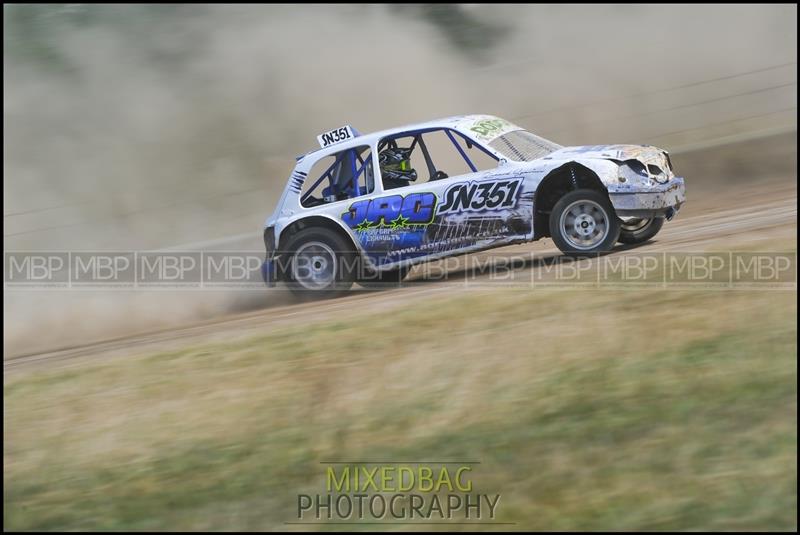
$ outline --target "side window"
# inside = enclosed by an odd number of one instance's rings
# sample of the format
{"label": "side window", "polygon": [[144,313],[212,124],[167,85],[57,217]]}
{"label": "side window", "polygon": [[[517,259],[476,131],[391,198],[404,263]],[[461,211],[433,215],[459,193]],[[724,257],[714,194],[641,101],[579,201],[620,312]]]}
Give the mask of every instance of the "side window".
{"label": "side window", "polygon": [[374,190],[374,173],[371,152],[369,146],[362,146],[342,151],[322,158],[313,165],[305,181],[301,195],[301,205],[305,207],[311,207],[358,197],[370,193]]}
{"label": "side window", "polygon": [[404,134],[382,139],[378,145],[381,176],[385,190],[443,179],[497,167],[497,160],[474,143],[465,139],[458,132],[442,129],[422,133]]}
{"label": "side window", "polygon": [[[457,142],[466,156],[475,168],[476,171],[484,171],[496,168],[498,165],[498,160],[489,153],[485,151],[473,141],[453,133],[453,137]],[[471,168],[466,172],[472,172]]]}

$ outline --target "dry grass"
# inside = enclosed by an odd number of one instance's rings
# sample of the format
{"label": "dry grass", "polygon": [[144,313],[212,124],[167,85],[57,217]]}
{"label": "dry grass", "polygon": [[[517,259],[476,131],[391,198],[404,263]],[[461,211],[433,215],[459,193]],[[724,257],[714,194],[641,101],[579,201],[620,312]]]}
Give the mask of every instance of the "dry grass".
{"label": "dry grass", "polygon": [[434,306],[388,309],[380,317],[357,314],[301,328],[287,328],[253,340],[200,347],[6,379],[5,394],[4,493],[6,528],[177,529],[276,529],[292,519],[297,492],[322,492],[321,460],[356,458],[474,458],[483,461],[475,485],[503,494],[499,518],[530,529],[791,528],[796,524],[796,292],[786,291],[670,291],[539,290],[534,292],[497,290],[449,299]]}

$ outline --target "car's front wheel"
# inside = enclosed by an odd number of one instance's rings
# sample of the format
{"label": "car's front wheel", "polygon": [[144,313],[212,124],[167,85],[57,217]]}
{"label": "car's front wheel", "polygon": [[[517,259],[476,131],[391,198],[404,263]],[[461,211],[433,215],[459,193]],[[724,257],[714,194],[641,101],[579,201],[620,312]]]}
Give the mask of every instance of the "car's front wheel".
{"label": "car's front wheel", "polygon": [[643,243],[653,238],[661,229],[664,223],[664,218],[628,218],[621,221],[621,230],[619,238],[619,242],[626,244],[638,244]]}
{"label": "car's front wheel", "polygon": [[618,239],[620,232],[620,221],[607,197],[598,191],[587,189],[580,189],[569,192],[558,201],[551,212],[549,223],[551,236],[557,247],[566,254],[576,256],[584,254],[594,254],[610,251]]}
{"label": "car's front wheel", "polygon": [[356,266],[356,253],[352,244],[335,232],[322,227],[312,227],[300,231],[288,240],[286,247],[289,256],[287,264],[287,280],[289,288],[297,295],[305,297],[331,297],[344,292],[350,288],[355,280]]}

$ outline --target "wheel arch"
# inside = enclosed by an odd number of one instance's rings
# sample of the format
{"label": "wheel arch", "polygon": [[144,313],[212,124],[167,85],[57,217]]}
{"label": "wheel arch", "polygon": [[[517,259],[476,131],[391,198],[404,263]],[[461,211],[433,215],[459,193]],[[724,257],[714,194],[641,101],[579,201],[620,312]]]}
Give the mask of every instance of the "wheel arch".
{"label": "wheel arch", "polygon": [[359,254],[363,255],[363,250],[359,243],[355,240],[351,233],[347,231],[342,223],[328,216],[316,214],[299,218],[286,225],[280,232],[277,242],[277,247],[279,251],[292,236],[302,230],[313,227],[321,227],[332,231],[338,234],[347,241],[353,245],[355,249]]}
{"label": "wheel arch", "polygon": [[572,160],[552,170],[541,181],[537,186],[534,203],[534,239],[550,236],[549,223],[549,218],[551,211],[560,198],[568,192],[578,189],[592,189],[608,197],[608,190],[596,172],[588,167]]}
{"label": "wheel arch", "polygon": [[[348,243],[352,244],[358,256],[371,265],[370,259],[365,253],[361,245],[344,226],[342,222],[340,222],[329,216],[325,215],[316,214],[298,218],[292,221],[280,230],[277,240],[277,246],[278,256],[288,251],[283,250],[291,238],[299,232],[311,228],[324,228],[337,234]],[[277,270],[277,279],[287,281],[287,265],[283,262],[279,260]]]}

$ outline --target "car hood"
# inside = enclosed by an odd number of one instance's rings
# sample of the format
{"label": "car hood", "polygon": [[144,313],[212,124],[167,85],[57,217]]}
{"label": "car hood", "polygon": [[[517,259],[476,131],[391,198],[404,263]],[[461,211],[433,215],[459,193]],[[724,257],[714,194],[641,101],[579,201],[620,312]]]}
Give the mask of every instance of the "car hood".
{"label": "car hood", "polygon": [[656,147],[645,145],[592,145],[588,146],[575,146],[562,148],[548,155],[546,159],[600,159],[620,161],[635,159],[647,165],[652,164],[660,167],[665,170],[669,168],[666,152]]}

